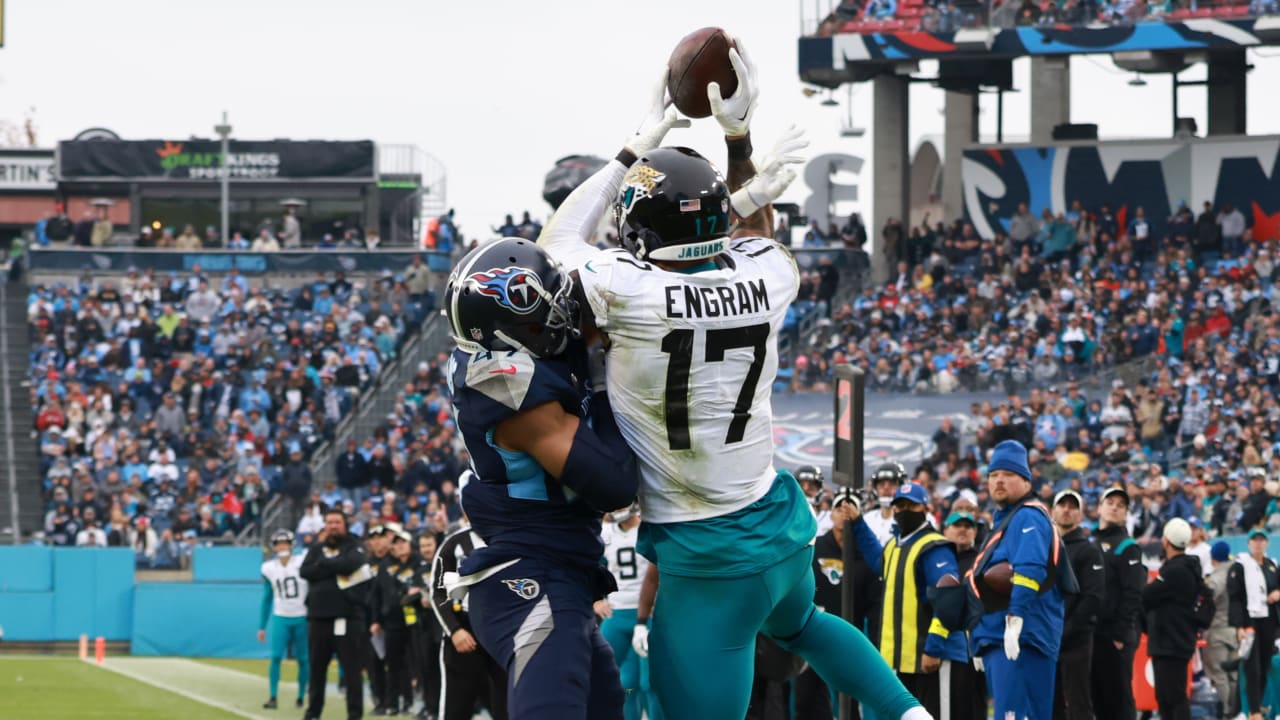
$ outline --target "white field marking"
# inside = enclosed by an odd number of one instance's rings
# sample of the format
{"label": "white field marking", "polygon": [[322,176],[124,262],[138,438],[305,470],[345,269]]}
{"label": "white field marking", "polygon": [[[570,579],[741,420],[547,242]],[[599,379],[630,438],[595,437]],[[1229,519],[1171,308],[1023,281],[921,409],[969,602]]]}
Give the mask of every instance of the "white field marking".
{"label": "white field marking", "polygon": [[[147,672],[141,671],[137,668],[129,669],[125,665],[132,665],[137,658],[113,658],[100,665],[91,661],[85,661],[90,664],[143,683],[178,695],[190,700],[200,703],[249,720],[262,720],[270,716],[253,714],[163,681],[148,676]],[[165,658],[160,662],[177,664],[185,661],[178,659]]]}

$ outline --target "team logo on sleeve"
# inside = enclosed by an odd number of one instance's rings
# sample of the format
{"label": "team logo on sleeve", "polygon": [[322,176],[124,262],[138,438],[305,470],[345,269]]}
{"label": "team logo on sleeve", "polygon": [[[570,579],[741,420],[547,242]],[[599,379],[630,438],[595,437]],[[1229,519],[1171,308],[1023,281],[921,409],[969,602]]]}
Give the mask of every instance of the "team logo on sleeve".
{"label": "team logo on sleeve", "polygon": [[492,298],[499,304],[521,315],[530,313],[538,308],[547,293],[539,276],[523,268],[510,267],[474,273],[465,281],[479,293]]}
{"label": "team logo on sleeve", "polygon": [[635,202],[650,197],[657,185],[665,179],[665,175],[650,166],[642,165],[636,165],[631,168],[624,177],[621,203],[623,212],[629,212]]}
{"label": "team logo on sleeve", "polygon": [[522,598],[527,600],[531,600],[537,597],[540,592],[540,586],[537,581],[530,579],[504,579],[502,581],[508,588]]}

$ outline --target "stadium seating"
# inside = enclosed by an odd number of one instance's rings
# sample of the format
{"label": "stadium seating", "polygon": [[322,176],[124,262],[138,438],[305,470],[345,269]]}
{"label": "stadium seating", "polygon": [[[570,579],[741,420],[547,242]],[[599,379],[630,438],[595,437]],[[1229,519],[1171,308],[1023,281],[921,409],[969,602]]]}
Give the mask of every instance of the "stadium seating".
{"label": "stadium seating", "polygon": [[[900,0],[892,18],[877,18],[868,14],[869,4],[863,5],[853,14],[846,7],[843,12],[835,12],[820,25],[817,35],[856,33],[864,34],[913,31],[931,28],[929,20],[937,21],[937,12],[945,3],[922,0]],[[1178,21],[1196,18],[1221,18],[1225,19],[1251,17],[1258,13],[1250,0],[1229,0],[1209,5],[1202,3],[1195,7],[1179,7],[1168,12],[1161,12],[1158,4],[1151,4],[1146,21]],[[985,4],[972,4],[956,3],[958,11],[957,24],[967,27],[980,27],[986,24],[986,17],[997,13],[1001,3],[995,2],[989,5]],[[1134,22],[1130,17],[1121,18],[1107,14],[1105,8],[1096,15],[1083,19],[1079,24],[1126,24]],[[1035,4],[1042,12],[1050,9],[1050,0],[1040,0]],[[1068,24],[1056,17],[1051,24],[1058,25]]]}
{"label": "stadium seating", "polygon": [[[348,281],[341,273],[285,290],[233,274],[219,280],[204,279],[198,266],[189,274],[157,278],[150,270],[132,271],[121,281],[85,276],[74,282],[32,286],[27,302],[32,344],[30,375],[47,509],[45,539],[54,545],[117,544],[135,547],[142,566],[176,566],[195,541],[224,541],[253,522],[271,494],[282,490],[282,468],[290,462],[303,462],[322,443],[425,318],[430,297],[409,295],[406,285],[389,271],[369,284]],[[85,511],[92,508],[98,530],[87,532]]]}

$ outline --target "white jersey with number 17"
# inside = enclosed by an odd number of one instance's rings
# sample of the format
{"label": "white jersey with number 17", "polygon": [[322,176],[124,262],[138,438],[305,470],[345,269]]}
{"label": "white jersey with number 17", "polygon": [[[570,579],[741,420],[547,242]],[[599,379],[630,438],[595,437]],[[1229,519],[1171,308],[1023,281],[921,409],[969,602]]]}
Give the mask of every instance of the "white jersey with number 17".
{"label": "white jersey with number 17", "polygon": [[623,435],[641,462],[641,505],[647,522],[666,523],[704,519],[734,512],[765,496],[774,479],[770,396],[778,365],[777,336],[798,288],[798,271],[790,253],[771,239],[755,237],[732,240],[727,251],[718,256],[719,267],[689,274],[667,271],[621,250],[577,254],[575,266],[597,326],[608,334],[611,342],[606,368],[609,396]]}
{"label": "white jersey with number 17", "polygon": [[304,556],[299,554],[291,556],[287,563],[283,564],[275,557],[262,564],[261,572],[265,580],[271,585],[273,593],[273,607],[272,614],[282,617],[305,617],[307,613],[305,604],[308,590],[308,582],[299,575]]}

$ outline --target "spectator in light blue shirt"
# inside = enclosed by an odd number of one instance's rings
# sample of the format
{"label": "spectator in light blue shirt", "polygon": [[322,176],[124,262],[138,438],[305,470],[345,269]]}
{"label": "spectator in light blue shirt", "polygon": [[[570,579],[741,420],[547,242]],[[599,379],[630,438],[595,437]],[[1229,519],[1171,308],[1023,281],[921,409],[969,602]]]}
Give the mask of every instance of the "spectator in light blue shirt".
{"label": "spectator in light blue shirt", "polygon": [[241,391],[239,402],[239,408],[247,414],[256,409],[265,414],[271,408],[271,397],[263,388],[259,379],[254,376],[251,387]]}

